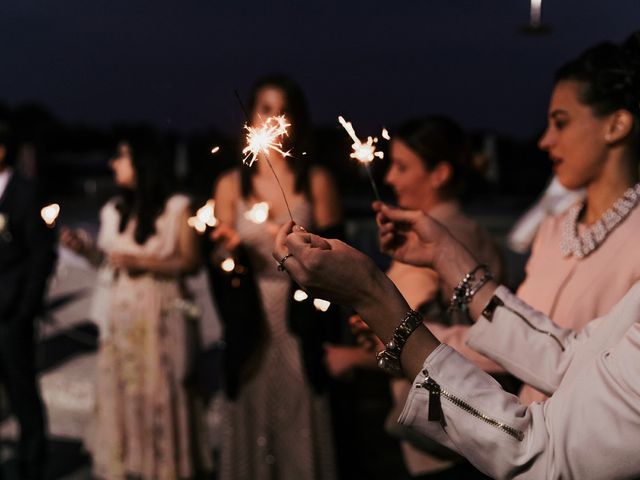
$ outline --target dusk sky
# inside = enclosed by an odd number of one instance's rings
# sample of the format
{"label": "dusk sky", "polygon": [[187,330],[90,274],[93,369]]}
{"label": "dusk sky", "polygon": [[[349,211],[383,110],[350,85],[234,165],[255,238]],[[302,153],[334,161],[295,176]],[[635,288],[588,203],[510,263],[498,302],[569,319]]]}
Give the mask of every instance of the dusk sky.
{"label": "dusk sky", "polygon": [[529,0],[470,0],[320,1],[108,0],[4,0],[0,8],[0,101],[13,106],[32,100],[43,104],[64,121],[104,126],[116,121],[148,121],[162,127],[189,129],[214,126],[228,133],[237,132],[243,120],[232,91],[237,88],[244,96],[258,76],[273,72],[286,72],[300,82],[308,96],[315,124],[337,126],[336,116],[343,113],[365,134],[418,114],[443,113],[454,117],[469,129],[486,128],[521,137],[532,137],[544,126],[546,106],[555,68],[591,44],[604,40],[620,41],[640,25],[640,0],[543,0],[543,20],[553,28],[546,36],[526,36],[519,31],[529,20]]}

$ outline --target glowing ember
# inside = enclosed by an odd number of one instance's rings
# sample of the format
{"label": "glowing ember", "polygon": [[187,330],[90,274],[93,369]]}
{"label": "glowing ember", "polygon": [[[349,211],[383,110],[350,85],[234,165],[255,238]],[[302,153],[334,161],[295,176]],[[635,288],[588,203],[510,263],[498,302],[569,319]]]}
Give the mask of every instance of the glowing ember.
{"label": "glowing ember", "polygon": [[368,137],[366,142],[362,143],[355,133],[355,131],[351,123],[346,121],[342,116],[338,116],[338,120],[345,129],[353,141],[352,147],[353,151],[349,156],[363,163],[370,163],[375,157],[384,158],[384,153],[376,151],[375,145],[378,139],[370,136]]}
{"label": "glowing ember", "polygon": [[60,206],[55,203],[46,206],[41,209],[41,217],[49,227],[54,226],[56,220],[59,215],[60,210]]}
{"label": "glowing ember", "polygon": [[253,205],[251,209],[245,213],[245,218],[257,224],[262,224],[268,219],[269,215],[269,204],[266,202],[261,202]]}
{"label": "glowing ember", "polygon": [[217,146],[213,148],[212,147],[211,154],[215,154],[220,151],[220,147],[218,146]]}
{"label": "glowing ember", "polygon": [[381,136],[386,140],[389,141],[391,138],[387,129],[383,127]]}
{"label": "glowing ember", "polygon": [[260,153],[268,154],[270,149],[275,151],[287,157],[288,153],[282,150],[282,137],[288,134],[287,129],[290,125],[287,121],[284,115],[268,117],[261,127],[253,127],[245,125],[247,132],[247,145],[242,152],[245,156],[243,162],[251,167]]}
{"label": "glowing ember", "polygon": [[295,301],[301,302],[307,299],[308,297],[307,293],[302,290],[299,289],[295,291],[293,297]]}
{"label": "glowing ember", "polygon": [[313,303],[315,308],[320,311],[325,312],[328,310],[331,304],[330,302],[325,300],[319,299],[314,299]]}
{"label": "glowing ember", "polygon": [[226,272],[232,272],[235,268],[235,262],[233,258],[229,257],[222,261],[221,266],[222,270]]}
{"label": "glowing ember", "polygon": [[204,206],[197,210],[196,215],[189,218],[188,221],[188,225],[200,233],[204,233],[208,227],[214,227],[217,225],[218,221],[214,214],[215,210],[215,202],[212,200],[208,200]]}

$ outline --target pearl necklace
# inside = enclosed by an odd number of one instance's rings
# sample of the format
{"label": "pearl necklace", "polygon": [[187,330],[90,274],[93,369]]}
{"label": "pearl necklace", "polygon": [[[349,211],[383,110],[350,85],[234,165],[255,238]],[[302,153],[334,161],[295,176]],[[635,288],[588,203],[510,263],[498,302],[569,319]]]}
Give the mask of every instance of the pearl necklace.
{"label": "pearl necklace", "polygon": [[567,213],[564,222],[560,248],[563,256],[567,257],[573,255],[577,258],[582,258],[587,256],[599,247],[613,230],[628,217],[630,213],[640,200],[640,182],[626,191],[622,197],[617,200],[611,208],[604,212],[601,218],[578,235],[577,220],[584,206],[582,202],[571,207]]}

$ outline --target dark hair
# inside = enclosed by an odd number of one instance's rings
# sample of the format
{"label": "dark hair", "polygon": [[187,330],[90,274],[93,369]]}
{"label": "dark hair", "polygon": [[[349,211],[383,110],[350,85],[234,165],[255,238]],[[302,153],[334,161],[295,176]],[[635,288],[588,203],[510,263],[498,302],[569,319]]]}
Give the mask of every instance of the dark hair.
{"label": "dark hair", "polygon": [[588,49],[575,59],[568,62],[558,69],[555,76],[555,82],[570,80],[576,81],[582,84],[580,95],[580,101],[591,107],[596,115],[605,115],[620,109],[628,110],[634,117],[635,131],[634,140],[637,144],[640,140],[638,129],[640,124],[640,31],[632,34],[620,45],[607,42],[601,43]]}
{"label": "dark hair", "polygon": [[[311,125],[309,111],[305,96],[299,85],[288,76],[280,74],[274,74],[262,78],[257,81],[252,89],[249,101],[249,115],[253,112],[256,106],[258,93],[264,88],[270,87],[283,91],[285,102],[284,112],[290,124],[289,134],[284,141],[284,150],[292,149],[292,157],[287,157],[287,163],[293,172],[295,177],[294,188],[296,192],[301,192],[309,196],[309,181],[308,177],[309,163],[300,159],[303,152],[311,153]],[[242,167],[241,172],[241,190],[243,197],[249,196],[252,191],[252,184],[251,180],[257,170],[253,168]]]}
{"label": "dark hair", "polygon": [[167,199],[172,192],[174,186],[172,164],[169,150],[158,137],[150,132],[133,131],[119,136],[120,140],[118,144],[126,143],[129,147],[131,152],[131,159],[136,176],[136,189],[121,188],[121,192],[116,204],[116,207],[120,214],[119,232],[123,232],[131,218],[136,218],[136,228],[134,234],[135,241],[142,246],[156,231],[155,224],[158,217],[164,210]]}
{"label": "dark hair", "polygon": [[450,181],[443,188],[443,192],[450,195],[456,196],[461,193],[468,170],[470,161],[470,150],[467,135],[457,123],[445,116],[428,116],[411,120],[403,124],[394,134],[394,138],[400,140],[405,144],[421,158],[426,170],[432,170],[439,164],[445,162],[451,166],[452,174]]}

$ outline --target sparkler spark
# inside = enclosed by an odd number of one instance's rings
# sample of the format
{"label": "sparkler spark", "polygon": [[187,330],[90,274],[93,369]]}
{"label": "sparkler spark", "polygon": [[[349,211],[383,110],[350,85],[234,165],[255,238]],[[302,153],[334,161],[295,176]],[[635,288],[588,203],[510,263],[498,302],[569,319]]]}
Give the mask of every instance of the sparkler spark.
{"label": "sparkler spark", "polygon": [[385,128],[382,129],[382,134],[381,134],[383,138],[384,139],[388,141],[392,140],[387,129]]}
{"label": "sparkler spark", "polygon": [[207,227],[214,227],[217,225],[218,221],[215,215],[215,200],[208,200],[204,206],[198,209],[195,216],[188,218],[188,225],[200,233],[204,233]]}
{"label": "sparkler spark", "polygon": [[377,136],[374,138],[370,136],[367,139],[366,143],[362,143],[355,133],[355,131],[351,123],[346,121],[341,115],[338,118],[339,123],[343,126],[353,141],[352,148],[353,152],[350,154],[350,158],[354,158],[362,163],[365,167],[374,193],[377,200],[381,201],[377,186],[371,172],[369,164],[377,157],[381,159],[384,158],[384,153],[376,151]]}
{"label": "sparkler spark", "polygon": [[213,149],[212,147],[211,154],[215,154],[220,151],[220,147],[219,146],[215,146]]}
{"label": "sparkler spark", "polygon": [[45,207],[41,209],[41,217],[49,227],[53,227],[58,216],[60,211],[60,206],[56,203],[45,206]]}
{"label": "sparkler spark", "polygon": [[226,272],[230,273],[230,272],[234,271],[236,265],[234,259],[231,257],[227,258],[221,262],[221,269]]}
{"label": "sparkler spark", "polygon": [[375,145],[379,139],[370,136],[366,138],[368,140],[364,143],[356,136],[355,131],[351,123],[346,121],[342,116],[338,116],[338,120],[345,129],[353,141],[352,147],[353,151],[350,155],[351,158],[354,158],[359,161],[366,164],[371,162],[376,157],[381,159],[384,158],[384,153],[377,151]]}
{"label": "sparkler spark", "polygon": [[245,128],[248,132],[246,137],[247,141],[247,145],[242,152],[245,156],[243,163],[252,166],[261,152],[268,156],[269,150],[273,150],[281,154],[286,157],[289,153],[282,150],[282,138],[288,134],[287,129],[290,125],[284,115],[268,117],[261,127],[253,127],[245,124]]}
{"label": "sparkler spark", "polygon": [[331,304],[329,301],[321,299],[314,299],[313,303],[315,308],[318,310],[322,312],[326,312],[329,308]]}

